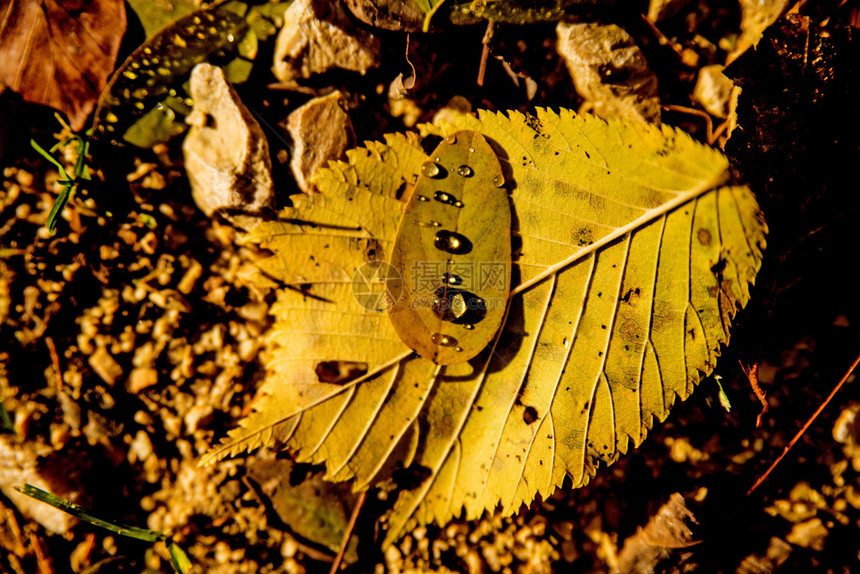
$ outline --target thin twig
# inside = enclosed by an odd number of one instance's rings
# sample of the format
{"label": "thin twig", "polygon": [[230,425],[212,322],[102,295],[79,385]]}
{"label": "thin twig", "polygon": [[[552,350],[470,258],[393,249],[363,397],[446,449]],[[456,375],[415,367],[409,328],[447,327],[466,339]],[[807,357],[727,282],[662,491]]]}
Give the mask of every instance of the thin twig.
{"label": "thin twig", "polygon": [[45,343],[48,348],[53,368],[55,369],[57,377],[57,388],[62,390],[63,386],[63,374],[61,368],[59,357],[56,347],[51,337],[45,337]]}
{"label": "thin twig", "polygon": [[359,514],[366,500],[367,494],[367,489],[359,495],[348,524],[344,533],[338,553],[333,563],[329,572],[331,574],[336,574],[338,571],[345,555],[352,533],[354,530]]}
{"label": "thin twig", "polygon": [[753,485],[747,492],[748,496],[752,494],[764,481],[794,445],[811,425],[827,405],[849,377],[860,362],[860,356],[858,356],[845,374],[828,396],[784,449],[782,453],[772,464],[767,470]]}
{"label": "thin twig", "polygon": [[485,33],[482,40],[482,45],[483,45],[477,80],[477,85],[482,87],[483,86],[487,62],[489,54],[489,45],[492,39],[494,32],[494,26],[495,22],[489,19]]}
{"label": "thin twig", "polygon": [[662,106],[665,110],[697,116],[705,120],[706,124],[706,139],[710,145],[715,141],[712,120],[709,114],[701,110],[684,106],[668,104]]}

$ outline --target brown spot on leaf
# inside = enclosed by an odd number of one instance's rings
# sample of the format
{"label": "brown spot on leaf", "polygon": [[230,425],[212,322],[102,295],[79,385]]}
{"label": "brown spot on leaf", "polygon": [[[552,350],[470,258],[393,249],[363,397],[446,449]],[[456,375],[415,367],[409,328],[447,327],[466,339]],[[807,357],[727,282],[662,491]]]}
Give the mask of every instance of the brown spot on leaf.
{"label": "brown spot on leaf", "polygon": [[711,233],[708,229],[700,228],[697,233],[697,237],[699,242],[704,246],[710,246],[712,239]]}
{"label": "brown spot on leaf", "polygon": [[346,361],[324,361],[317,363],[315,368],[315,372],[320,382],[332,384],[344,384],[361,376],[367,372],[368,367],[367,363],[362,363]]}
{"label": "brown spot on leaf", "polygon": [[523,413],[523,419],[526,424],[529,425],[533,423],[537,420],[538,416],[538,412],[536,408],[532,406],[527,406]]}

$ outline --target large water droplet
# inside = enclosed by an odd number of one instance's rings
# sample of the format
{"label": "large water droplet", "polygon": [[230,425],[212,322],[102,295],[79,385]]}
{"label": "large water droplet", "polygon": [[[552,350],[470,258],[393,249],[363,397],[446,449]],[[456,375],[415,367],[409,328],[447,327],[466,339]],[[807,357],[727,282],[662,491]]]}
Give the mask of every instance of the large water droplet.
{"label": "large water droplet", "polygon": [[452,201],[451,205],[457,208],[462,208],[464,205],[462,201],[457,200],[453,202]]}
{"label": "large water droplet", "polygon": [[474,172],[473,172],[472,168],[467,165],[462,165],[457,168],[457,173],[462,176],[465,177],[470,177],[472,176]]}
{"label": "large water droplet", "polygon": [[466,324],[462,325],[464,329],[469,330],[474,330],[474,328],[475,328],[473,324]]}
{"label": "large water droplet", "polygon": [[417,198],[417,200],[421,202],[425,202],[429,201],[429,198],[423,195],[418,195]]}
{"label": "large water droplet", "polygon": [[447,136],[443,141],[448,144],[455,144],[457,140],[455,134],[450,134],[452,135]]}
{"label": "large water droplet", "polygon": [[503,176],[504,175],[496,175],[494,178],[492,183],[498,188],[502,188],[505,184],[505,180]]}
{"label": "large water droplet", "polygon": [[441,230],[436,233],[434,241],[434,246],[438,249],[452,254],[459,255],[469,253],[472,249],[472,244],[470,240],[461,234],[447,230]]}
{"label": "large water droplet", "polygon": [[437,163],[428,161],[423,164],[421,168],[422,173],[424,176],[432,178],[439,177],[440,171],[441,173],[440,167]]}

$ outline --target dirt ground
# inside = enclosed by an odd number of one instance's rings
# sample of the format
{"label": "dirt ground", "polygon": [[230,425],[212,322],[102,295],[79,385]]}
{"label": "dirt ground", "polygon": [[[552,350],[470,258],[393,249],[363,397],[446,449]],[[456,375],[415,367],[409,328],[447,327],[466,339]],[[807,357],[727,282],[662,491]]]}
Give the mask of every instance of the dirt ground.
{"label": "dirt ground", "polygon": [[[199,469],[196,461],[248,412],[262,375],[259,356],[273,294],[248,281],[258,254],[236,242],[237,233],[226,221],[205,217],[192,203],[178,140],[152,150],[95,146],[92,153],[103,179],[68,205],[55,236],[44,227],[56,194],[58,174],[28,150],[28,138],[46,139],[59,129],[49,110],[32,108],[4,92],[2,177],[0,204],[0,395],[11,429],[0,436],[0,572],[171,572],[166,548],[115,535],[29,501],[6,486],[28,482],[77,503],[110,520],[167,532],[187,551],[196,572],[325,572],[330,566],[356,498],[345,486],[322,483],[320,468],[296,464],[268,449]],[[755,191],[769,224],[768,249],[749,304],[739,315],[715,372],[732,405],[729,413],[720,404],[715,376],[705,380],[689,401],[677,405],[641,446],[601,472],[585,489],[563,489],[512,516],[421,527],[382,553],[376,523],[391,501],[371,490],[346,557],[348,572],[608,572],[849,572],[860,571],[860,390],[852,376],[761,487],[746,494],[860,355],[860,299],[856,282],[858,197],[858,11],[845,3],[827,2],[777,20],[756,50],[747,52],[726,73],[744,89],[736,113],[741,126],[724,145],[735,170]],[[422,122],[456,95],[493,109],[575,105],[579,99],[554,48],[554,24],[497,27],[494,48],[515,69],[540,80],[531,102],[492,57],[483,88],[474,84],[484,26],[465,27],[460,34],[413,38],[412,57],[427,67],[411,99]],[[402,37],[383,35],[381,66],[364,77],[327,77],[348,94],[358,141],[405,129],[378,88],[404,68]],[[640,18],[622,21],[638,40],[660,82],[661,102],[688,102],[698,67],[685,64],[678,49],[661,44]],[[692,49],[696,34],[718,40],[738,20],[737,6],[717,1],[708,17],[671,19],[663,32]],[[690,514],[681,514],[672,534],[638,536],[641,554],[624,556],[622,548],[675,494],[680,493]],[[249,105],[272,111],[275,124],[304,99],[268,101],[252,84],[239,89]],[[664,110],[662,119],[705,140],[706,126],[699,116]],[[754,365],[770,409],[755,428],[761,408],[742,366]],[[286,163],[275,164],[275,177],[290,178]]]}

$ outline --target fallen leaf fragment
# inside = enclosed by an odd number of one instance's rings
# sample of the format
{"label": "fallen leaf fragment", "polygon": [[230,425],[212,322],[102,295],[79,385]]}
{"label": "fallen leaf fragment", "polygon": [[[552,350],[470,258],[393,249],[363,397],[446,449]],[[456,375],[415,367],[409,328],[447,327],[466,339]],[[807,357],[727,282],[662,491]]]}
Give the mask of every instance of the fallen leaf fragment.
{"label": "fallen leaf fragment", "polygon": [[220,68],[207,64],[201,64],[195,67],[191,75],[191,92],[195,108],[186,121],[192,126],[183,144],[185,163],[194,201],[203,212],[210,216],[219,211],[231,213],[238,212],[255,214],[271,206],[274,194],[268,145],[262,130],[247,108],[242,103]]}
{"label": "fallen leaf fragment", "polygon": [[[306,478],[297,484],[293,484],[293,476],[296,466],[292,461],[284,459],[256,459],[248,469],[248,477],[257,484],[262,495],[267,498],[278,518],[299,536],[336,552],[345,531],[350,513],[350,507],[355,503],[355,496],[351,493],[348,485],[327,482],[318,474]],[[358,538],[353,538],[345,558],[349,564],[357,559],[356,550]]]}
{"label": "fallen leaf fragment", "polygon": [[626,31],[614,24],[576,23],[560,22],[557,27],[558,44],[556,49],[564,59],[577,91],[593,108],[594,113],[603,117],[616,117],[640,122],[655,123],[660,122],[660,103],[656,76],[650,69],[641,51]]}
{"label": "fallen leaf fragment", "polygon": [[765,30],[777,20],[786,8],[789,0],[740,0],[741,16],[741,34],[731,52],[727,57],[726,64],[730,64],[750,48],[757,45]]}
{"label": "fallen leaf fragment", "polygon": [[296,0],[284,14],[285,23],[276,40],[273,73],[287,87],[297,87],[297,81],[336,68],[363,73],[377,64],[379,55],[379,39],[370,33],[352,26],[344,10],[336,3],[321,2],[313,0]]}
{"label": "fallen leaf fragment", "polygon": [[329,161],[341,159],[347,150],[355,145],[355,133],[347,111],[345,98],[341,92],[337,91],[327,96],[313,99],[291,113],[287,119],[286,126],[294,145],[290,166],[299,188],[306,193],[312,190],[310,178],[317,169],[326,165]]}
{"label": "fallen leaf fragment", "polygon": [[692,512],[686,507],[684,499],[680,493],[673,493],[670,498],[649,521],[645,528],[639,527],[636,532],[625,541],[618,558],[618,571],[624,573],[648,573],[656,571],[660,561],[669,556],[673,550],[685,548],[697,543],[694,539],[689,524],[697,522]]}
{"label": "fallen leaf fragment", "polygon": [[100,0],[88,2],[60,2],[56,0],[3,1],[0,14],[0,83],[21,94],[24,100],[49,106],[65,113],[74,131],[82,130],[115,64],[121,40],[126,28],[125,3],[121,0]]}

